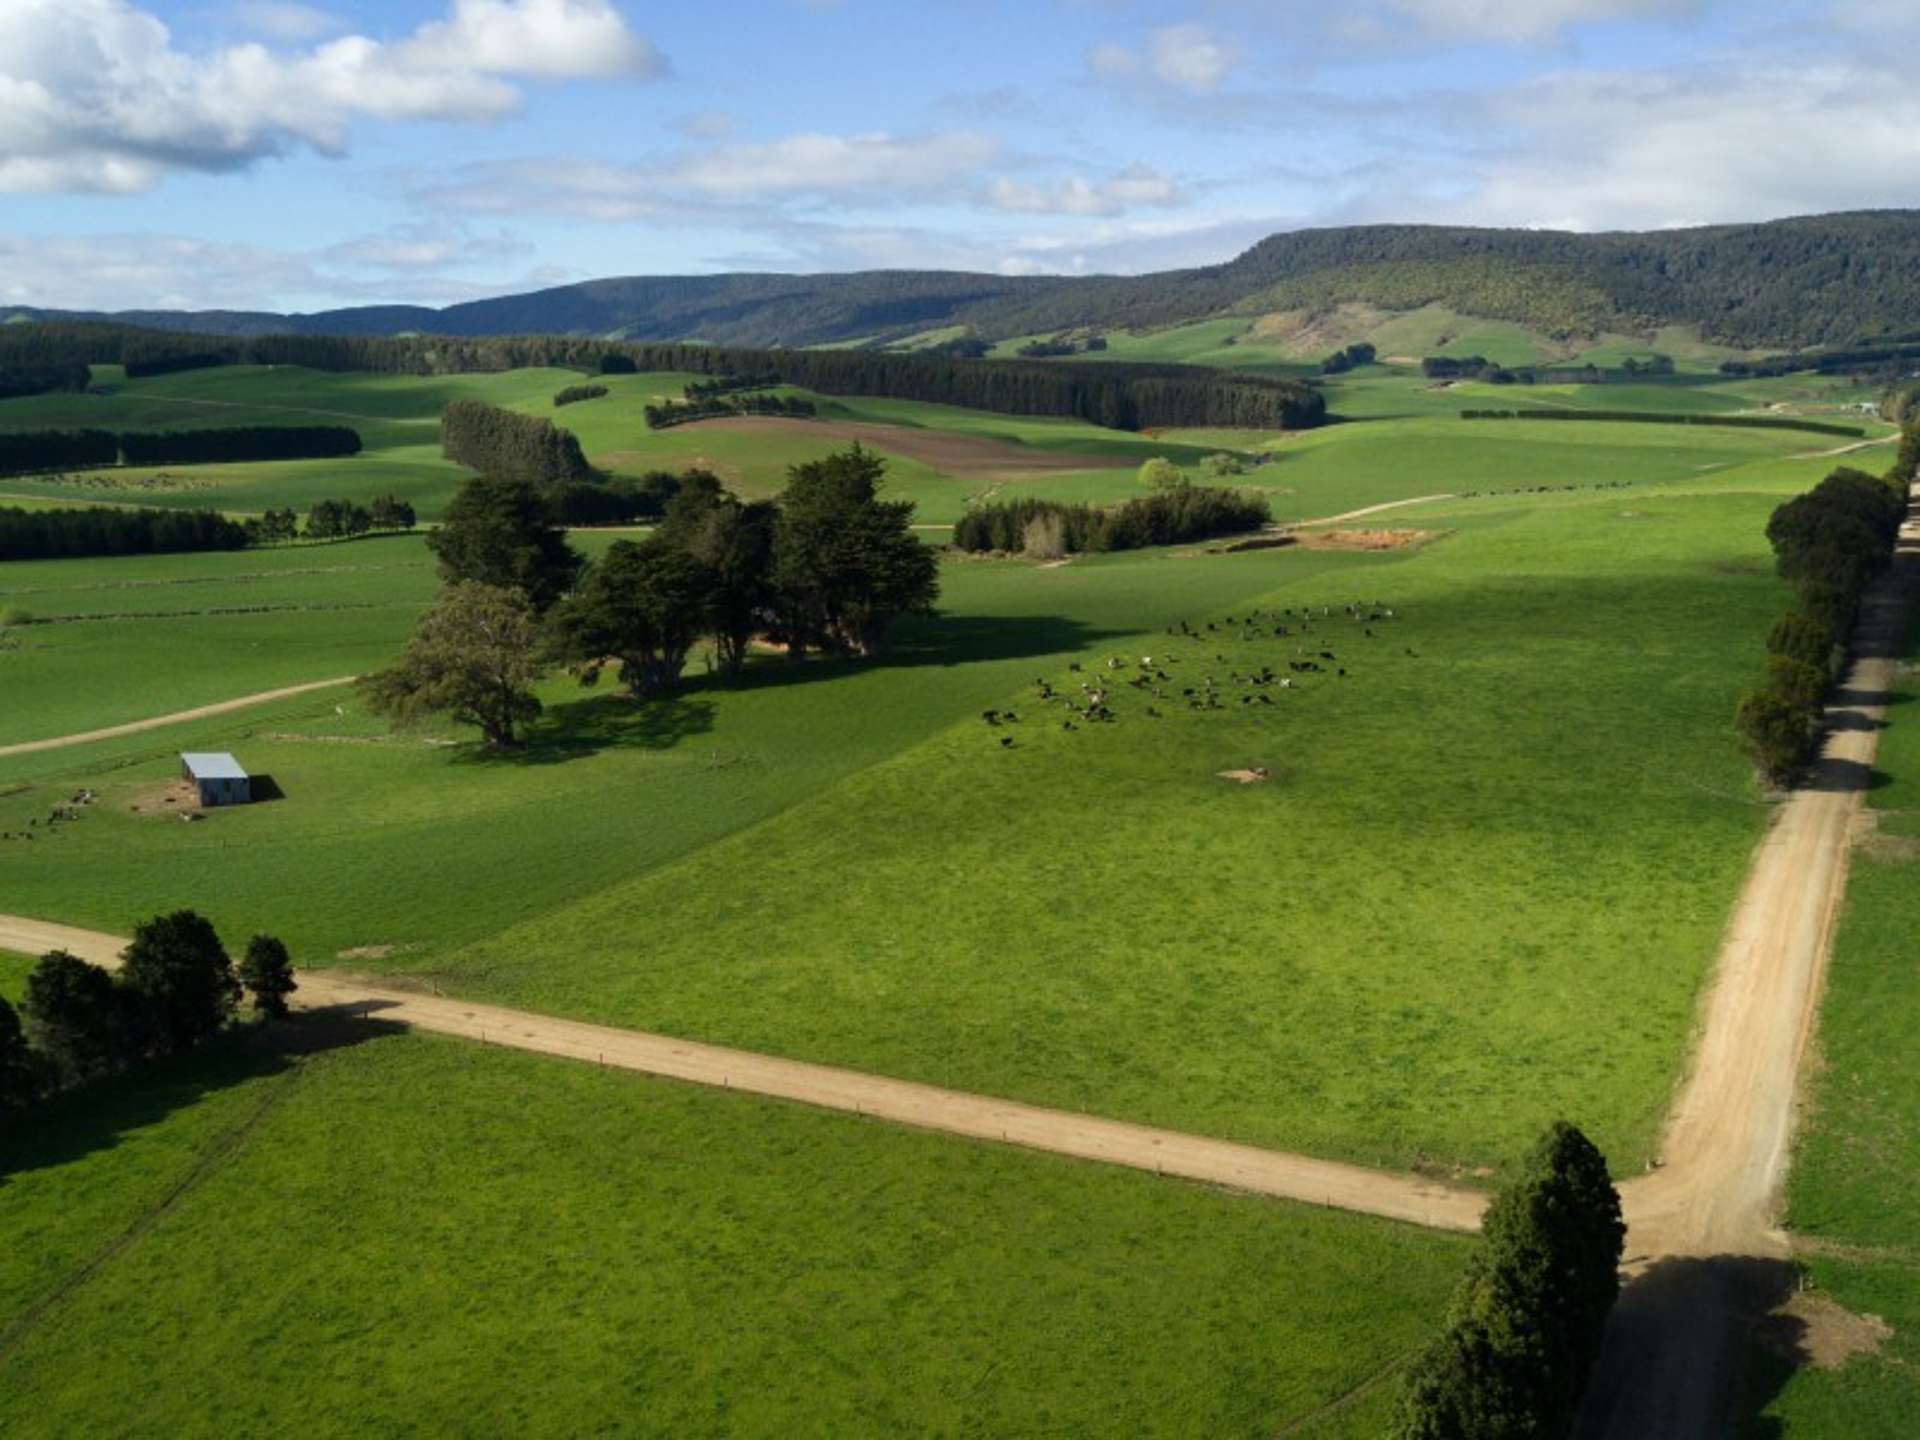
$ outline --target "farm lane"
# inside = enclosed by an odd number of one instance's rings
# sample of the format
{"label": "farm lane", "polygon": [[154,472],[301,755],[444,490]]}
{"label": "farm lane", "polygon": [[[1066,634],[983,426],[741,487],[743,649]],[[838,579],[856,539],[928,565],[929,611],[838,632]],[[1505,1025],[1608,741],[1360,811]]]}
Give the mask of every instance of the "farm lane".
{"label": "farm lane", "polygon": [[1826,711],[1829,737],[1807,783],[1782,806],[1758,851],[1731,923],[1708,996],[1694,1062],[1663,1132],[1664,1167],[1620,1186],[1628,1225],[1626,1261],[1636,1277],[1622,1294],[1578,1434],[1585,1440],[1686,1440],[1725,1429],[1747,1322],[1784,1297],[1790,1241],[1774,1224],[1790,1159],[1801,1065],[1815,1026],[1834,923],[1844,892],[1856,816],[1867,788],[1910,605],[1920,584],[1920,518],[1903,527],[1897,566],[1869,596],[1856,636],[1857,658]]}
{"label": "farm lane", "polygon": [[[1475,1231],[1487,1195],[1425,1179],[858,1072],[643,1032],[574,1021],[392,988],[348,973],[301,970],[294,1002],[305,1009],[336,1009],[438,1033],[701,1084],[739,1090],[948,1133],[1193,1179],[1246,1191],[1455,1231]],[[95,963],[116,967],[123,938],[7,915],[0,915],[0,947],[29,955],[60,947]]]}
{"label": "farm lane", "polygon": [[130,735],[184,722],[214,717],[251,706],[299,696],[310,692],[351,683],[356,677],[342,676],[274,689],[190,709],[108,727],[38,740],[0,746],[0,757],[9,757]]}

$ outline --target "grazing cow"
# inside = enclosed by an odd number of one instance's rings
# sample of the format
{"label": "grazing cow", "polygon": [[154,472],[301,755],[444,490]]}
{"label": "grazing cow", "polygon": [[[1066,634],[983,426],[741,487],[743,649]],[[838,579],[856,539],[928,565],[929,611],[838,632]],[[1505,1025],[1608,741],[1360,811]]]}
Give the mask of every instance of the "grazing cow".
{"label": "grazing cow", "polygon": [[1002,748],[1011,748],[1014,744],[1014,738],[1010,736],[1004,736],[1000,738],[1000,744]]}
{"label": "grazing cow", "polygon": [[999,711],[992,709],[988,709],[983,712],[982,717],[985,722],[991,726],[996,726],[999,722]]}

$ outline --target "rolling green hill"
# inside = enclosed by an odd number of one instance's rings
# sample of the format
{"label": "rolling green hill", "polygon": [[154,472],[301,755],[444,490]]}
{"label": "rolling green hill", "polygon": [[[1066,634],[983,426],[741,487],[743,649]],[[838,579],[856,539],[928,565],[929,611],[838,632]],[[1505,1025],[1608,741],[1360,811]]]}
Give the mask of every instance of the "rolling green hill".
{"label": "rolling green hill", "polygon": [[[1649,232],[1582,233],[1418,225],[1346,227],[1277,233],[1223,264],[1139,276],[1017,277],[952,272],[880,271],[822,275],[739,274],[611,278],[446,307],[379,306],[292,316],[257,312],[126,312],[113,318],[130,323],[210,334],[448,335],[565,334],[641,340],[688,339],[752,347],[885,344],[943,329],[996,341],[1019,335],[1164,327],[1214,316],[1366,305],[1401,313],[1432,305],[1519,324],[1548,336],[1649,333],[1665,325],[1693,326],[1708,341],[1744,348],[1798,348],[1920,327],[1920,211],[1889,210]],[[21,307],[3,318],[101,318]]]}

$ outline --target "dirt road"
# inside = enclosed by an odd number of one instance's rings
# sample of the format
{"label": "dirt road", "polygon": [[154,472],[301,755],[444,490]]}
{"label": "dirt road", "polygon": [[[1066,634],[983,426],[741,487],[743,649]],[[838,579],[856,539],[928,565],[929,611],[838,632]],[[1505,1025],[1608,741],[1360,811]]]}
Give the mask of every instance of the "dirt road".
{"label": "dirt road", "polygon": [[1827,710],[1830,736],[1807,784],[1783,804],[1757,854],[1736,909],[1705,1008],[1693,1066],[1671,1113],[1662,1144],[1663,1168],[1620,1186],[1628,1223],[1627,1261],[1636,1273],[1610,1323],[1608,1345],[1578,1432],[1585,1440],[1683,1440],[1723,1433],[1732,1402],[1746,1323],[1783,1299],[1792,1279],[1786,1238],[1774,1224],[1793,1137],[1800,1066],[1817,1018],[1834,917],[1844,892],[1854,819],[1867,785],[1913,587],[1920,579],[1920,523],[1908,524],[1895,571],[1868,599],[1857,638],[1858,658]]}
{"label": "dirt road", "polygon": [[134,734],[184,722],[212,717],[260,704],[299,696],[310,692],[351,683],[353,676],[344,676],[271,690],[191,709],[109,727],[39,740],[0,746],[0,757],[32,753]]}
{"label": "dirt road", "polygon": [[[295,999],[303,1008],[328,1008],[478,1041],[865,1115],[902,1124],[1220,1184],[1224,1186],[1440,1228],[1476,1230],[1485,1196],[1423,1179],[852,1071],[635,1031],[583,1023],[398,989],[333,971],[300,971]],[[34,955],[57,947],[111,968],[125,942],[119,937],[0,914],[0,948]]]}

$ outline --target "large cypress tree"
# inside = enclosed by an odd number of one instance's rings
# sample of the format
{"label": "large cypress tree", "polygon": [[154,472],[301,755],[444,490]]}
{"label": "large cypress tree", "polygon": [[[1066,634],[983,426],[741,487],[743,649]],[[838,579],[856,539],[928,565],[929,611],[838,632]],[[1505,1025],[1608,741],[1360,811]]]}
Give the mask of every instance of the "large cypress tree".
{"label": "large cypress tree", "polygon": [[1554,1440],[1567,1434],[1600,1348],[1607,1317],[1619,1290],[1618,1266],[1625,1235],[1618,1198],[1600,1152],[1571,1124],[1556,1122],[1529,1153],[1517,1178],[1497,1195],[1483,1220],[1482,1241],[1450,1306],[1445,1328],[1410,1371],[1392,1429],[1395,1440]]}

